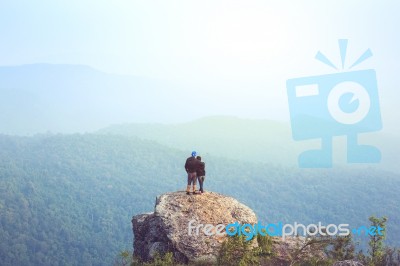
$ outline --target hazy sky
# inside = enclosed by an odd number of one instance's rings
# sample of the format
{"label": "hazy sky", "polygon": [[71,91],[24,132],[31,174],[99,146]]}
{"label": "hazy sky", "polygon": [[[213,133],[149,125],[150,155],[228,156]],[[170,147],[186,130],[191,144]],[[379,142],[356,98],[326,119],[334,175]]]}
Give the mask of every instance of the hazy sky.
{"label": "hazy sky", "polygon": [[399,46],[400,5],[398,1],[316,1],[183,1],[81,0],[56,1],[52,0],[1,0],[0,5],[0,65],[15,65],[41,62],[82,64],[89,65],[105,72],[143,76],[171,80],[186,84],[188,88],[201,88],[204,100],[217,104],[221,103],[220,114],[230,114],[253,118],[270,118],[288,120],[288,110],[285,83],[288,78],[338,72],[313,59],[318,49],[339,65],[340,58],[337,40],[341,38],[349,39],[347,63],[351,63],[369,47],[375,55],[355,69],[376,68],[381,99],[382,114],[387,121],[398,121],[400,116],[392,111],[397,105],[400,93],[397,88],[400,53]]}

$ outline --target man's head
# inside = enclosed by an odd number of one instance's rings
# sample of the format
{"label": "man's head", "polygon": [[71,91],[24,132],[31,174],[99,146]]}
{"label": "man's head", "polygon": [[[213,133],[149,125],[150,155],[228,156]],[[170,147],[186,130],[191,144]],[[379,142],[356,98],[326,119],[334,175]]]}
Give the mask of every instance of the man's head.
{"label": "man's head", "polygon": [[196,159],[199,159],[197,160],[201,161],[201,156],[197,156]]}
{"label": "man's head", "polygon": [[192,151],[191,156],[194,157],[195,157],[197,153],[195,152],[197,151]]}

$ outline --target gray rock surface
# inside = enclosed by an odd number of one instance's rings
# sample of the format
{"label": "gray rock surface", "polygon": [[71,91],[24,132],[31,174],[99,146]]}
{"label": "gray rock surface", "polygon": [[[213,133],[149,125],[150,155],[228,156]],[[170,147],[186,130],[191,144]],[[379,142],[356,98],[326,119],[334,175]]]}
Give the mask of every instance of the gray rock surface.
{"label": "gray rock surface", "polygon": [[[188,225],[190,221],[194,221],[193,226],[200,224],[210,224],[214,226],[220,224],[225,225],[237,222],[241,224],[257,224],[257,218],[254,212],[248,207],[231,197],[212,192],[208,192],[198,195],[187,195],[183,191],[163,194],[157,197],[154,212],[137,215],[132,218],[134,238],[134,255],[145,261],[151,260],[157,254],[163,254],[167,252],[172,252],[176,261],[180,263],[197,262],[207,262],[207,266],[215,262],[221,246],[228,236],[226,234],[209,236],[200,231],[197,236],[195,227],[189,235]],[[288,265],[295,259],[305,259],[313,257],[324,259],[327,255],[319,248],[306,245],[307,238],[301,237],[288,237],[284,239],[275,236],[272,241],[272,248],[275,255],[270,265]],[[256,237],[251,242],[254,247],[258,246]],[[359,264],[335,264],[336,266],[345,265],[361,265]]]}
{"label": "gray rock surface", "polygon": [[220,247],[223,241],[227,238],[226,234],[219,236],[218,235],[206,236],[201,230],[197,236],[194,228],[189,236],[188,224],[192,220],[196,221],[192,225],[205,224],[211,224],[215,226],[222,224],[226,225],[230,223],[238,222],[242,224],[248,223],[253,224],[257,223],[257,218],[254,212],[250,208],[239,202],[236,199],[213,192],[207,192],[200,195],[188,195],[184,192],[174,192],[161,195],[156,198],[156,203],[154,212],[134,216],[132,220],[134,239],[134,255],[146,261],[154,257],[156,253],[172,252],[176,260],[183,263],[191,261],[215,261]]}

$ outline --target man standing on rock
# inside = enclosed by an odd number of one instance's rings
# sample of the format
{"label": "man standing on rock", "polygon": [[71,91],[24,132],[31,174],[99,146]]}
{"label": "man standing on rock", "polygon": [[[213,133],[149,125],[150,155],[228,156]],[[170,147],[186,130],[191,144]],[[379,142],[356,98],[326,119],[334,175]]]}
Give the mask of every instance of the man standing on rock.
{"label": "man standing on rock", "polygon": [[191,155],[191,157],[187,158],[185,165],[185,169],[188,175],[188,180],[186,192],[187,195],[190,195],[191,191],[191,186],[193,186],[193,194],[195,194],[196,188],[196,172],[199,166],[199,162],[200,163],[195,157],[196,157],[196,151],[193,151]]}

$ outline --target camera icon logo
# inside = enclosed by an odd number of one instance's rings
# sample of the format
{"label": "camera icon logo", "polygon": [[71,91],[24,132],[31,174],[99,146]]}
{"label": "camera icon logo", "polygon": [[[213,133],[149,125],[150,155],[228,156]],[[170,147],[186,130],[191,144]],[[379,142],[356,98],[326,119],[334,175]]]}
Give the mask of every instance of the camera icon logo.
{"label": "camera icon logo", "polygon": [[[332,167],[332,137],[337,136],[347,136],[347,163],[378,163],[381,159],[381,152],[374,146],[358,144],[357,138],[359,133],[373,132],[382,129],[377,83],[375,69],[352,71],[291,79],[287,80],[287,90],[293,140],[321,139],[321,150],[309,150],[300,154],[298,159],[300,168],[325,168]],[[342,59],[342,69],[344,64],[347,46],[347,40],[338,40]],[[368,49],[350,68],[355,66],[372,56],[372,52]],[[336,69],[338,68],[328,60],[322,53],[318,52],[316,59]]]}

